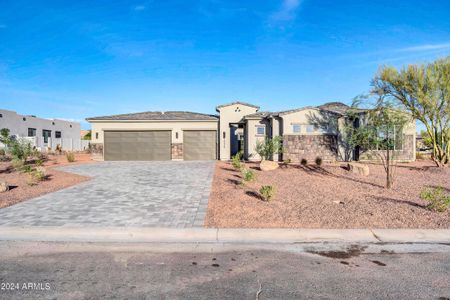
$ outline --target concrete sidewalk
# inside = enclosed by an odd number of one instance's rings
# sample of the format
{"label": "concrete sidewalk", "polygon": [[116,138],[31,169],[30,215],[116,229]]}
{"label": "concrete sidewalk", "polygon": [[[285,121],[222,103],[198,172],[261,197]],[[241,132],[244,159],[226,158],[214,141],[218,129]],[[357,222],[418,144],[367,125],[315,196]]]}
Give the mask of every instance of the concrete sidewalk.
{"label": "concrete sidewalk", "polygon": [[217,228],[149,228],[115,227],[93,227],[89,228],[77,227],[10,227],[0,226],[0,240],[7,241],[35,241],[58,242],[108,242],[131,243],[237,243],[242,244],[251,243],[284,244],[337,242],[342,243],[427,243],[450,244],[450,229],[239,229]]}

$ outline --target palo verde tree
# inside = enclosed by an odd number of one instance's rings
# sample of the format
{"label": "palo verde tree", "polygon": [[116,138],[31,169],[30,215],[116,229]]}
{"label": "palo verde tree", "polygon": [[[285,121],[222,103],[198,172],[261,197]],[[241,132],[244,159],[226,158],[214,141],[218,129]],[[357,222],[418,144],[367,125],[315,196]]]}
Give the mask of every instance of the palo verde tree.
{"label": "palo verde tree", "polygon": [[398,149],[400,149],[403,143],[403,132],[408,123],[412,121],[412,117],[407,112],[400,110],[391,102],[381,96],[372,104],[370,109],[358,109],[358,113],[364,111],[364,113],[359,115],[360,119],[358,127],[352,127],[348,142],[354,148],[359,149],[368,156],[375,156],[382,164],[386,173],[386,188],[392,188],[395,180],[396,170],[398,158]]}
{"label": "palo verde tree", "polygon": [[439,59],[432,63],[417,65],[410,65],[400,70],[387,66],[382,67],[372,82],[373,88],[373,92],[384,97],[400,102],[404,107],[408,111],[412,114],[414,118],[424,124],[433,152],[432,158],[438,167],[442,167],[448,165],[450,161],[450,57]]}

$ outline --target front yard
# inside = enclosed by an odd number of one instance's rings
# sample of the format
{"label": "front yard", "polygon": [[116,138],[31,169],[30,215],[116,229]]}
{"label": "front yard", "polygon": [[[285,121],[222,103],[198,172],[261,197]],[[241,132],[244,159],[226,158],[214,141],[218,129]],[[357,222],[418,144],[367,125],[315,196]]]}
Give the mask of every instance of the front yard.
{"label": "front yard", "polygon": [[88,163],[93,162],[90,158],[90,154],[78,153],[75,156],[75,162],[69,163],[64,155],[50,155],[48,160],[44,162],[43,167],[46,173],[46,178],[41,181],[35,182],[31,185],[30,178],[30,174],[16,170],[12,165],[12,161],[0,162],[0,182],[6,182],[9,186],[9,190],[0,194],[0,208],[8,207],[17,203],[43,195],[52,192],[71,186],[90,179],[89,177],[64,172],[56,170],[54,167],[70,164]]}
{"label": "front yard", "polygon": [[[370,175],[366,177],[353,174],[337,165],[326,164],[321,167],[293,165],[266,172],[260,171],[257,163],[246,163],[247,167],[255,171],[257,180],[242,187],[240,172],[234,170],[230,163],[217,162],[205,225],[209,227],[245,227],[260,228],[267,227],[302,228],[450,228],[450,210],[440,213],[427,210],[425,201],[421,200],[420,194],[425,187],[443,186],[446,194],[450,194],[450,168],[437,169],[431,161],[418,161],[413,163],[398,165],[395,187],[390,190],[384,188],[386,174],[381,165],[370,165]],[[259,197],[259,188],[263,185],[273,185],[276,192],[274,197],[270,202],[264,201]]]}

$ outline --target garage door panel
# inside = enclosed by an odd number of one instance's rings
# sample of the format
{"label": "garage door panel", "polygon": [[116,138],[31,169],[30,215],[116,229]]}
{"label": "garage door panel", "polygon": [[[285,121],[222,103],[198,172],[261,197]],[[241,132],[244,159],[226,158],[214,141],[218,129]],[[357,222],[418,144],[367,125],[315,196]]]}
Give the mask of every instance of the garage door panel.
{"label": "garage door panel", "polygon": [[185,160],[215,160],[217,156],[216,154],[217,150],[217,131],[183,131],[183,152]]}
{"label": "garage door panel", "polygon": [[105,145],[104,150],[105,160],[136,160],[140,161],[151,160],[171,160],[171,154],[170,148],[171,144],[171,131],[105,131]]}

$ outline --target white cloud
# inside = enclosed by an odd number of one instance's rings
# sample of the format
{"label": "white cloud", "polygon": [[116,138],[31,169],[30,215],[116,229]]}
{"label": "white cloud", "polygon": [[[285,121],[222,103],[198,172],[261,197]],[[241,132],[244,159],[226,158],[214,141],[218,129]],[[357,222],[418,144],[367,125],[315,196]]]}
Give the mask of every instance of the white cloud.
{"label": "white cloud", "polygon": [[450,49],[450,43],[441,43],[439,44],[426,44],[409,47],[397,49],[396,48],[395,52],[420,52],[436,50],[441,50]]}
{"label": "white cloud", "polygon": [[282,4],[279,10],[278,10],[271,15],[270,20],[273,22],[283,22],[290,21],[295,19],[297,14],[297,10],[301,4],[301,0],[283,0]]}
{"label": "white cloud", "polygon": [[136,11],[142,11],[146,9],[147,8],[146,5],[141,5],[143,4],[134,6],[133,10],[134,9]]}

